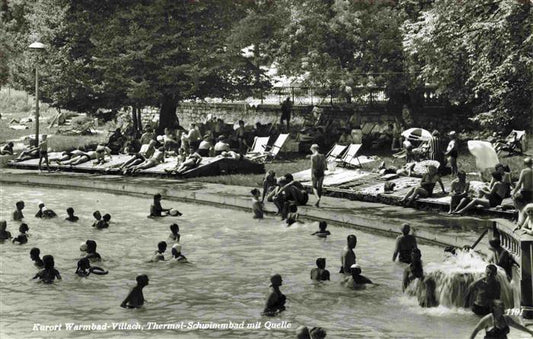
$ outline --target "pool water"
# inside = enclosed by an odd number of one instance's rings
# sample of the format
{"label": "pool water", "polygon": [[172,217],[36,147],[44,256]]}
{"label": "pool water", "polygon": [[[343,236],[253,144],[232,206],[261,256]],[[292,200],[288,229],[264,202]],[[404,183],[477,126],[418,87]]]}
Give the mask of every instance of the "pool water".
{"label": "pool water", "polygon": [[[0,218],[8,219],[8,230],[16,237],[19,224],[10,219],[16,200],[24,200],[27,206],[24,211],[31,235],[26,245],[0,244],[0,337],[96,337],[110,338],[125,334],[131,337],[238,338],[293,338],[298,326],[322,326],[328,331],[328,338],[463,338],[469,336],[478,319],[467,310],[445,308],[421,309],[414,298],[405,296],[401,293],[401,278],[405,265],[391,262],[394,240],[350,229],[328,226],[332,234],[327,240],[309,235],[318,228],[316,223],[299,224],[288,228],[272,216],[260,221],[252,219],[252,213],[163,200],[163,206],[175,207],[183,213],[183,217],[152,219],[146,218],[152,199],[91,192],[2,185]],[[349,233],[358,234],[356,254],[364,275],[380,285],[355,291],[342,286],[338,272],[341,252]],[[174,222],[179,223],[183,253],[192,264],[177,264],[169,262],[148,263],[160,240],[168,240],[169,225]],[[78,247],[88,239],[96,240],[103,261],[97,265],[109,270],[109,275],[80,278],[75,275],[76,263],[82,254]],[[31,247],[40,247],[41,255],[52,254],[63,279],[49,286],[30,280],[37,271],[29,257]],[[271,318],[260,316],[269,290],[269,276],[277,272],[283,276],[282,292],[287,296],[287,310],[279,316]],[[226,323],[261,323],[260,329],[206,330],[195,329],[149,330],[146,323],[174,324],[183,322]],[[150,283],[144,290],[146,306],[138,311],[118,307],[135,283],[135,276],[143,273],[149,275]],[[104,325],[118,323],[145,325],[145,330],[65,331],[65,323]],[[310,282],[309,273],[318,257],[325,257],[333,281],[319,284]],[[441,262],[444,256],[442,248],[421,245],[424,263]],[[112,215],[109,229],[97,230],[91,227],[93,210]],[[39,200],[58,213],[59,218],[48,220],[34,218]],[[34,331],[35,324],[50,325],[63,324],[61,331],[50,333]],[[69,223],[63,220],[70,205],[81,219],[76,223]],[[270,329],[264,328],[267,321],[275,328]],[[170,258],[170,245],[164,257]],[[514,336],[522,334],[512,330]]]}

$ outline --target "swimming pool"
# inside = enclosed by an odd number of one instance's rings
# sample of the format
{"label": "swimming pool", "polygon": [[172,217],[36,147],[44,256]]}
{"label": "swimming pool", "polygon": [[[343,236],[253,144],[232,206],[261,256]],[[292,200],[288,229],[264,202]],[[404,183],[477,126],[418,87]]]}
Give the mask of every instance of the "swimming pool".
{"label": "swimming pool", "polygon": [[[421,309],[414,298],[404,296],[401,291],[401,278],[404,265],[391,262],[394,240],[350,229],[329,226],[332,236],[324,240],[309,235],[318,228],[316,222],[287,228],[277,219],[253,220],[251,213],[198,205],[163,201],[164,206],[175,206],[185,215],[178,218],[163,218],[156,220],[146,218],[152,199],[91,192],[2,185],[0,218],[8,219],[8,229],[15,236],[18,232],[18,223],[13,222],[10,215],[17,200],[26,201],[25,222],[29,224],[31,237],[26,245],[0,244],[0,333],[2,338],[55,336],[68,337],[98,336],[109,338],[127,334],[132,337],[163,337],[208,338],[293,338],[298,326],[322,326],[328,331],[328,338],[460,338],[468,336],[479,319],[467,310],[441,308]],[[380,285],[355,292],[339,284],[340,253],[350,232],[358,235],[356,254],[364,275]],[[182,251],[191,261],[190,265],[172,264],[168,262],[148,263],[159,241],[168,240],[169,226],[174,221],[180,225]],[[110,271],[109,275],[80,278],[74,275],[77,259],[81,258],[80,244],[88,239],[96,240],[103,262],[98,265]],[[31,247],[40,247],[41,255],[52,254],[64,280],[49,286],[30,281],[36,271],[29,257]],[[287,310],[277,317],[271,318],[261,316],[269,284],[269,276],[279,272],[283,278],[282,292],[288,297]],[[150,285],[143,290],[147,302],[141,310],[122,309],[118,306],[133,286],[137,275],[142,273],[149,275]],[[317,257],[325,257],[333,280],[324,284],[313,284],[308,277]],[[187,329],[188,325],[226,324],[262,324],[259,329],[250,328],[227,330]],[[92,211],[112,214],[110,229],[98,230],[92,229]],[[421,245],[424,263],[441,262],[444,254],[441,248]],[[61,216],[53,220],[41,220],[33,217],[41,200]],[[35,324],[50,325],[62,324],[62,329],[52,334],[34,331]],[[171,330],[148,328],[149,321],[161,324],[184,324],[184,329]],[[81,220],[73,224],[63,221],[68,206],[73,207]],[[65,323],[90,326],[88,331],[65,330]],[[143,331],[135,329],[137,324],[145,326]],[[164,257],[170,258],[170,246]],[[268,320],[272,329],[264,328]],[[97,330],[107,325],[107,330]]]}

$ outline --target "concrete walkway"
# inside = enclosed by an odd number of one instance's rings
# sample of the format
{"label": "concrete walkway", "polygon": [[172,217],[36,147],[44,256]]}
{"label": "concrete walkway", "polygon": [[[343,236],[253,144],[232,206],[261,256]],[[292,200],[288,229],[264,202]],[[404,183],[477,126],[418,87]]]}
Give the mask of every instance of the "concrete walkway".
{"label": "concrete walkway", "polygon": [[[318,221],[323,220],[336,225],[360,229],[391,236],[397,236],[402,223],[409,222],[419,239],[444,246],[458,246],[471,245],[486,228],[492,225],[491,220],[471,217],[451,217],[444,213],[405,208],[377,203],[362,202],[330,197],[324,197],[320,208],[305,206],[299,208],[300,216],[305,219]],[[17,184],[46,186],[69,189],[100,190],[112,193],[145,196],[161,193],[165,199],[212,205],[221,207],[234,208],[251,211],[251,202],[250,187],[195,182],[182,180],[142,177],[126,177],[107,175],[76,173],[39,173],[32,170],[0,169],[0,180],[3,184]],[[275,206],[266,202],[265,211],[271,213],[277,212]],[[314,197],[310,196],[310,204],[314,203]],[[488,243],[486,237],[482,243]]]}

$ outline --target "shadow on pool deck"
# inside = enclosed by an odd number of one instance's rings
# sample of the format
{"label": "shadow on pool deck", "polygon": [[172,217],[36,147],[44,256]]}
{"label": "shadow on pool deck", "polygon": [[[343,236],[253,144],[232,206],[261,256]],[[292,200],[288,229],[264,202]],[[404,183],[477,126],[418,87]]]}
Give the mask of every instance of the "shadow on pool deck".
{"label": "shadow on pool deck", "polygon": [[[356,201],[330,197],[324,197],[320,208],[305,206],[298,208],[302,218],[310,220],[324,220],[333,224],[365,230],[390,236],[399,235],[402,223],[409,222],[419,239],[445,246],[458,246],[471,245],[483,230],[492,225],[490,218],[452,217],[445,213],[436,211],[426,211],[372,202]],[[110,175],[59,172],[53,173],[39,173],[33,170],[0,169],[0,182],[14,184],[50,186],[60,188],[87,190],[100,190],[113,193],[137,195],[149,197],[156,193],[161,193],[166,199],[248,210],[252,218],[250,187],[236,186],[150,177],[125,177]],[[276,210],[272,203],[265,203],[265,211],[273,214]],[[314,197],[310,196],[310,205],[314,202]],[[150,203],[147,201],[147,212]]]}

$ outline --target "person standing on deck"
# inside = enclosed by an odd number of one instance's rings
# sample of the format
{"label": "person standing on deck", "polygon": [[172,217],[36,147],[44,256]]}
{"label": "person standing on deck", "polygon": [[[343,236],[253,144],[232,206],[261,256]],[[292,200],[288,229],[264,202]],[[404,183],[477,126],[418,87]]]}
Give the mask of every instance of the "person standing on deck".
{"label": "person standing on deck", "polygon": [[311,171],[313,192],[317,198],[317,202],[315,204],[316,207],[319,207],[320,202],[322,194],[323,182],[327,165],[325,157],[323,154],[319,153],[319,147],[317,144],[313,144],[310,149],[312,153],[311,158]]}
{"label": "person standing on deck", "polygon": [[457,159],[458,155],[458,148],[455,131],[451,131],[449,134],[450,140],[447,147],[445,154],[448,158],[448,162],[450,163],[451,169],[451,173],[453,176],[457,175],[458,171]]}
{"label": "person standing on deck", "polygon": [[[429,159],[431,160],[435,160],[439,162],[441,166],[444,165],[444,153],[442,149],[442,145],[440,137],[440,133],[436,130],[435,129],[432,133],[432,137],[429,141]],[[440,166],[439,169],[440,171]]]}
{"label": "person standing on deck", "polygon": [[291,113],[293,104],[290,99],[290,97],[287,97],[285,101],[281,104],[281,112],[280,125],[283,125],[283,122],[286,121],[287,127],[287,132],[289,132]]}

